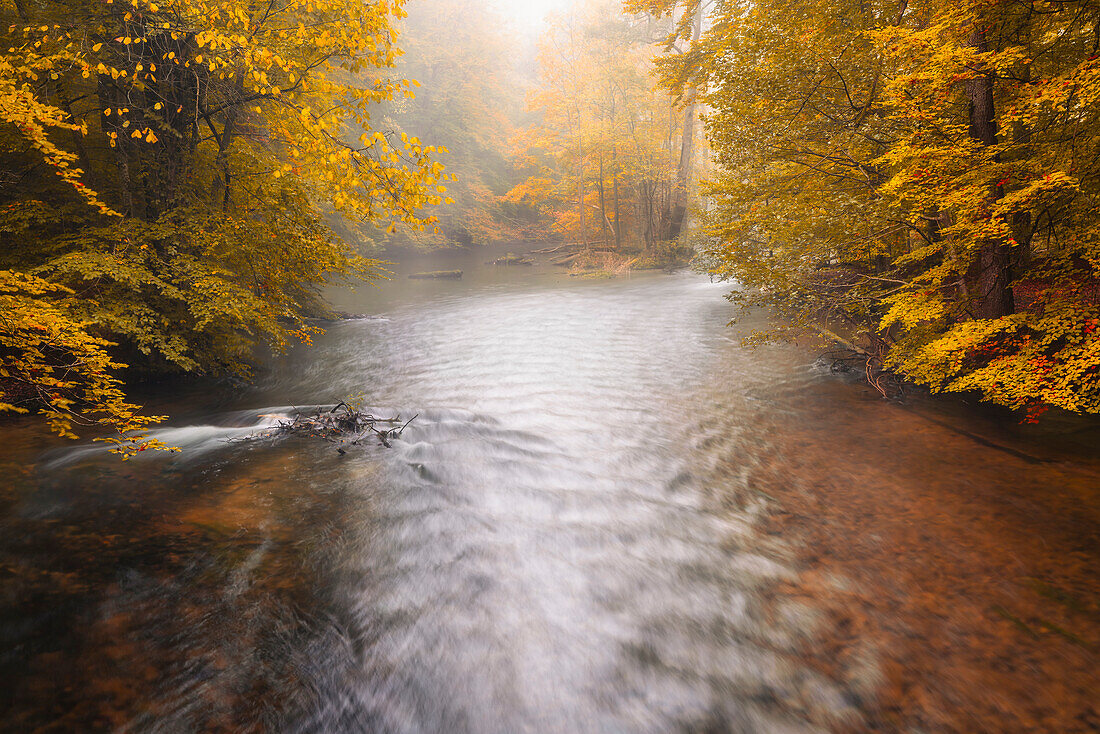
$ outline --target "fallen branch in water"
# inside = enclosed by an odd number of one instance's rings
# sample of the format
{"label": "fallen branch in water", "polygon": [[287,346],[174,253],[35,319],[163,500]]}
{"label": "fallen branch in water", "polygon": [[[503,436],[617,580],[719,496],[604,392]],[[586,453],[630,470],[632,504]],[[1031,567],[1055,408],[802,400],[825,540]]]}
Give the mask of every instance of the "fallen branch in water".
{"label": "fallen branch in water", "polygon": [[571,264],[575,260],[580,257],[582,253],[575,253],[557,259],[551,260],[551,264],[557,266],[566,266]]}
{"label": "fallen branch in water", "polygon": [[531,249],[530,254],[548,254],[558,252],[567,248],[578,248],[582,246],[577,243],[565,243],[555,246],[532,250]]}
{"label": "fallen branch in water", "polygon": [[588,249],[594,247],[610,246],[610,243],[606,240],[602,239],[588,242],[572,242],[562,243],[556,246],[551,246],[539,249],[529,251],[529,254],[544,254],[556,252],[567,248]]}
{"label": "fallen branch in water", "polygon": [[849,353],[845,356],[832,356],[832,372],[849,371],[851,367],[850,362],[862,363],[867,383],[877,391],[884,399],[899,402],[903,401],[905,391],[904,382],[895,374],[884,367],[887,344],[881,339],[872,339],[871,351],[862,347],[819,324],[810,324],[812,328],[825,338],[841,344]]}
{"label": "fallen branch in water", "polygon": [[401,436],[404,430],[419,414],[403,422],[400,413],[392,418],[380,418],[349,405],[342,401],[331,408],[319,407],[310,413],[299,412],[292,418],[281,420],[276,425],[253,434],[229,441],[243,441],[289,435],[302,435],[321,439],[336,444],[338,453],[345,454],[348,446],[360,445],[364,438],[376,437],[382,446],[392,448],[390,441]]}
{"label": "fallen branch in water", "polygon": [[826,352],[820,356],[831,361],[830,370],[835,373],[860,370],[864,372],[865,381],[885,399],[894,402],[904,402],[905,394],[905,383],[898,375],[882,367],[882,355],[869,353],[865,350],[846,347],[843,350]]}

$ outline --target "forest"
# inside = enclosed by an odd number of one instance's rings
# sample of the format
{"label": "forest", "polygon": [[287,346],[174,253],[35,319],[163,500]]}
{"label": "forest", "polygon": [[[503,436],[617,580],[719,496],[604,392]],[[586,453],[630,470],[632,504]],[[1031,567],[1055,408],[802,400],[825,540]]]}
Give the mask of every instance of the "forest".
{"label": "forest", "polygon": [[317,732],[321,734],[816,734],[1100,732],[1100,0],[0,0],[0,732]]}
{"label": "forest", "polygon": [[378,278],[380,247],[477,246],[501,241],[562,245],[572,266],[617,270],[666,264],[694,252],[697,266],[738,286],[730,299],[774,314],[774,325],[749,337],[758,342],[816,331],[842,340],[865,358],[872,383],[887,374],[940,391],[976,394],[1034,421],[1049,408],[1084,414],[1100,412],[1100,3],[1014,0],[819,3],[718,0],[587,0],[549,17],[531,53],[492,6],[465,0],[413,3],[354,0],[169,0],[165,2],[9,0],[0,5],[4,37],[0,73],[0,412],[40,414],[59,435],[73,436],[81,426],[107,426],[124,454],[156,445],[135,436],[154,421],[126,398],[126,381],[142,374],[247,374],[259,347],[279,352],[319,331],[307,318],[327,313],[321,287],[350,278]]}
{"label": "forest", "polygon": [[[718,174],[708,183],[707,252],[714,270],[748,287],[739,296],[778,309],[794,326],[825,318],[846,324],[868,342],[871,359],[907,379],[940,391],[972,392],[1035,419],[1051,406],[1082,413],[1100,412],[1100,245],[1097,210],[1100,115],[1100,6],[1087,2],[903,2],[891,3],[716,3],[707,29],[686,54],[659,58],[663,84],[675,91],[701,90]],[[672,3],[632,3],[633,9],[670,12]],[[695,35],[689,24],[681,23],[668,42]]]}

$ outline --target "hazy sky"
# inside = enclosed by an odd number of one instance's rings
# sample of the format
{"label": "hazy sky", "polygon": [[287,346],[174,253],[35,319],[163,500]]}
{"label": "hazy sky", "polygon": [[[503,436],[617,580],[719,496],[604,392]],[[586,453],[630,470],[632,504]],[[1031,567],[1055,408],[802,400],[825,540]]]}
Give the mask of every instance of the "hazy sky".
{"label": "hazy sky", "polygon": [[497,6],[504,15],[514,18],[519,26],[526,27],[538,25],[546,14],[554,10],[565,8],[570,4],[572,0],[496,0],[493,4]]}

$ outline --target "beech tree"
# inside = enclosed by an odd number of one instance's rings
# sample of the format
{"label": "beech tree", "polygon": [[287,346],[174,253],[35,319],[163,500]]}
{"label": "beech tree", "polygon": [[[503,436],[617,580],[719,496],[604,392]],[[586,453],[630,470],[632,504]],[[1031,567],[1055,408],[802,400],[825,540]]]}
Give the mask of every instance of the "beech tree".
{"label": "beech tree", "polygon": [[917,7],[909,29],[885,29],[878,37],[898,69],[888,88],[891,113],[899,120],[916,115],[885,159],[893,174],[885,193],[904,211],[910,224],[929,216],[935,233],[896,261],[899,267],[918,270],[892,299],[880,325],[898,334],[889,363],[904,373],[939,390],[979,390],[986,398],[1037,415],[1050,405],[1081,412],[1100,412],[1100,245],[1096,201],[1100,186],[1095,146],[1100,129],[1097,3],[993,3]]}
{"label": "beech tree", "polygon": [[[977,391],[985,398],[1036,415],[1049,406],[1100,413],[1100,368],[1096,176],[1098,5],[1094,3],[942,2],[721,2],[713,4],[701,38],[686,55],[661,57],[662,82],[674,92],[697,87],[712,110],[705,127],[720,170],[707,189],[716,204],[707,221],[713,272],[741,282],[737,300],[774,307],[794,328],[841,319],[865,337],[875,358],[899,374],[940,391]],[[671,13],[674,2],[628,2],[630,8]],[[693,32],[680,22],[666,44]]]}
{"label": "beech tree", "polygon": [[124,432],[142,421],[124,400],[117,377],[121,358],[147,369],[210,372],[247,369],[257,339],[276,349],[311,337],[302,317],[321,308],[317,288],[336,277],[373,275],[376,266],[334,235],[327,223],[334,216],[421,228],[435,223],[424,209],[442,200],[444,172],[431,146],[370,127],[373,105],[411,92],[411,83],[386,75],[395,55],[393,22],[403,14],[402,2],[345,0],[277,0],[259,5],[231,0],[106,1],[65,0],[28,3],[0,4],[6,34],[0,52],[0,157],[7,181],[0,191],[0,231],[11,245],[0,254],[0,290],[10,306],[0,321],[0,410],[44,410],[56,430],[68,436],[79,422],[102,423]]}

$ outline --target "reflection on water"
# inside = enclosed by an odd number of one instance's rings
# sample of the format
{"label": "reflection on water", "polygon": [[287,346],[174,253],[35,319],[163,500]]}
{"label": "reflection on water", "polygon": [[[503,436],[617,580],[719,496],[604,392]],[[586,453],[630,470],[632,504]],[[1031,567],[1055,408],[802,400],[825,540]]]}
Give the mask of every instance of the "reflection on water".
{"label": "reflection on water", "polygon": [[[185,453],[121,464],[82,448],[47,453],[1,497],[0,675],[5,726],[13,730],[491,732],[792,732],[877,726],[892,674],[890,649],[867,628],[843,644],[843,670],[820,657],[836,630],[836,599],[853,594],[856,568],[821,569],[807,561],[807,526],[780,522],[803,497],[839,478],[896,495],[986,477],[987,494],[1003,483],[1041,483],[1059,471],[1065,487],[1086,495],[1090,468],[1077,463],[1005,465],[1005,453],[975,443],[906,409],[877,402],[816,366],[811,353],[787,346],[744,351],[727,328],[723,286],[686,274],[600,283],[575,282],[535,268],[520,272],[466,265],[465,282],[395,281],[379,290],[344,297],[346,310],[387,316],[335,323],[314,348],[286,356],[230,405],[205,411],[200,400],[168,408],[188,419],[163,433]],[[297,405],[330,402],[355,393],[384,413],[420,414],[392,450],[369,446],[340,457],[326,444],[303,441],[225,443]],[[1072,579],[1081,594],[1095,592],[1095,571],[1081,565]],[[1095,537],[1079,540],[1080,561],[1097,560]],[[1078,638],[1096,638],[1096,625],[1070,620]],[[38,444],[20,438],[11,456],[32,456]]]}

